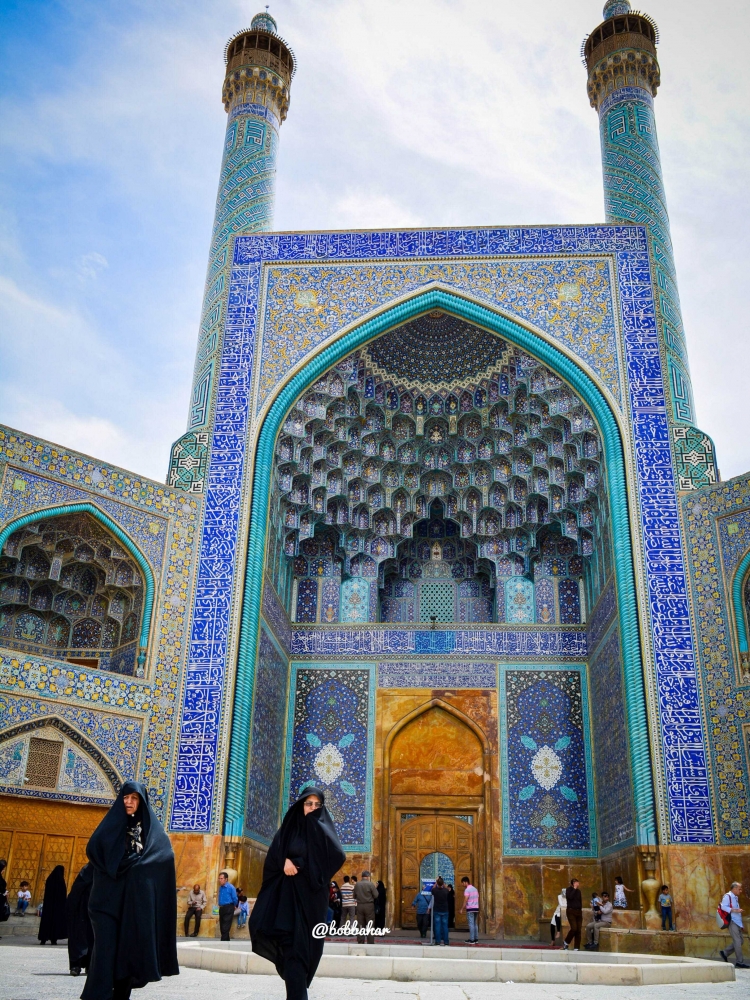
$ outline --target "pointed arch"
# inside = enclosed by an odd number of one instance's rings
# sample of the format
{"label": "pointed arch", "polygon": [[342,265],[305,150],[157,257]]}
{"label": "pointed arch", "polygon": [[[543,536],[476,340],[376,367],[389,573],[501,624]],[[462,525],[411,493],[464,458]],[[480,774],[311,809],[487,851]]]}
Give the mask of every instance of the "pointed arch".
{"label": "pointed arch", "polygon": [[4,730],[0,730],[0,745],[18,736],[27,734],[39,729],[54,728],[74,742],[89,756],[95,761],[104,773],[117,795],[122,785],[122,779],[119,773],[109,759],[100,748],[65,720],[55,715],[50,715],[14,725]]}
{"label": "pointed arch", "polygon": [[619,422],[604,390],[560,345],[556,345],[505,314],[439,286],[418,291],[343,334],[290,375],[267,408],[256,446],[250,522],[253,526],[248,543],[226,791],[224,835],[242,836],[244,820],[250,716],[259,630],[270,484],[275,440],[287,414],[298,397],[330,367],[368,341],[428,311],[441,310],[501,336],[547,365],[579,395],[595,418],[603,440],[609,488],[619,618],[623,652],[623,668],[637,835],[640,843],[653,843],[656,839],[655,809],[639,624],[637,610],[633,546],[630,527],[624,447]]}
{"label": "pointed arch", "polygon": [[750,550],[748,550],[735,571],[732,583],[732,602],[741,661],[747,661],[749,648],[747,627],[743,596],[744,584],[750,568]]}
{"label": "pointed arch", "polygon": [[135,559],[144,574],[145,580],[145,590],[142,622],[139,643],[138,665],[143,668],[150,632],[155,591],[154,576],[148,561],[130,537],[106,514],[92,503],[83,503],[63,504],[35,511],[11,521],[0,530],[0,555],[3,550],[6,541],[15,531],[31,523],[61,515],[80,513],[87,513],[94,517],[120,541]]}
{"label": "pointed arch", "polygon": [[477,738],[482,748],[483,758],[488,759],[491,754],[490,742],[485,732],[476,722],[454,705],[438,697],[430,699],[411,711],[396,723],[387,734],[383,747],[383,769],[385,773],[390,767],[390,761],[391,749],[394,741],[400,733],[418,718],[435,708],[439,708],[455,718],[469,729]]}

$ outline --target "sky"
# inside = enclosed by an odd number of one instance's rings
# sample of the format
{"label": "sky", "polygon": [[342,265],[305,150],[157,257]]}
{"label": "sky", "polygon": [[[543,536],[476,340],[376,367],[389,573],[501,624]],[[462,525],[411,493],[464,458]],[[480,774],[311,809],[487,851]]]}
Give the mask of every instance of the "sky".
{"label": "sky", "polygon": [[[242,0],[0,0],[0,422],[163,481],[171,443],[185,431],[202,292],[226,119],[221,100],[224,43],[262,7]],[[298,59],[288,118],[281,130],[275,225],[278,230],[601,222],[603,205],[597,118],[586,97],[586,75],[579,58],[580,41],[602,20],[597,0],[514,2],[507,0],[273,0],[269,9]],[[733,1],[644,0],[643,7],[659,22],[662,83],[656,114],[699,426],[715,439],[723,479],[750,471],[746,408],[750,354],[746,299],[750,266],[750,132],[748,120],[750,6]]]}

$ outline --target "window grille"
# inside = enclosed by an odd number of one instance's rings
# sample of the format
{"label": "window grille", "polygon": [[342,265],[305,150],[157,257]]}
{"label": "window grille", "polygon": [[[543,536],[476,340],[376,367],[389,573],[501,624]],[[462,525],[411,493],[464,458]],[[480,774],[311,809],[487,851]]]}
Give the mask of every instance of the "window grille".
{"label": "window grille", "polygon": [[455,622],[455,587],[453,583],[447,582],[422,583],[420,590],[420,622],[431,622],[433,618],[438,622],[445,623]]}
{"label": "window grille", "polygon": [[26,769],[25,779],[26,783],[36,787],[54,789],[57,785],[62,749],[63,745],[62,741],[52,740],[33,736],[30,740]]}

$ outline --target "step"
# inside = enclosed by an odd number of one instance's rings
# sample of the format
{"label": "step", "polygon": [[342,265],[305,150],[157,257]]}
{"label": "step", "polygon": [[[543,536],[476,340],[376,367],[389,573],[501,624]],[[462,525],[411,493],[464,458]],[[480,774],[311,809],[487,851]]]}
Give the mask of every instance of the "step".
{"label": "step", "polygon": [[8,937],[12,936],[25,937],[37,937],[39,928],[40,919],[35,913],[23,917],[15,916],[12,911],[8,920],[0,924],[0,937]]}
{"label": "step", "polygon": [[[500,948],[428,947],[417,945],[352,945],[326,942],[317,977],[431,982],[536,982],[552,984],[607,985],[646,985],[735,981],[733,965],[695,958],[597,953],[577,953],[539,949]],[[274,965],[251,952],[248,942],[222,942],[205,945],[195,942],[178,944],[178,957],[182,966],[234,974],[277,975]]]}

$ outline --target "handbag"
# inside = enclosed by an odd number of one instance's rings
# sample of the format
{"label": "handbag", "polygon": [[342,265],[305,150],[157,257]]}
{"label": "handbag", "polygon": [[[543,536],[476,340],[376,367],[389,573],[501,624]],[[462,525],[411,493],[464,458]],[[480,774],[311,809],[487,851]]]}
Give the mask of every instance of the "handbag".
{"label": "handbag", "polygon": [[731,914],[728,912],[722,909],[721,904],[718,904],[716,914],[717,924],[719,928],[725,929],[729,927],[731,918]]}

